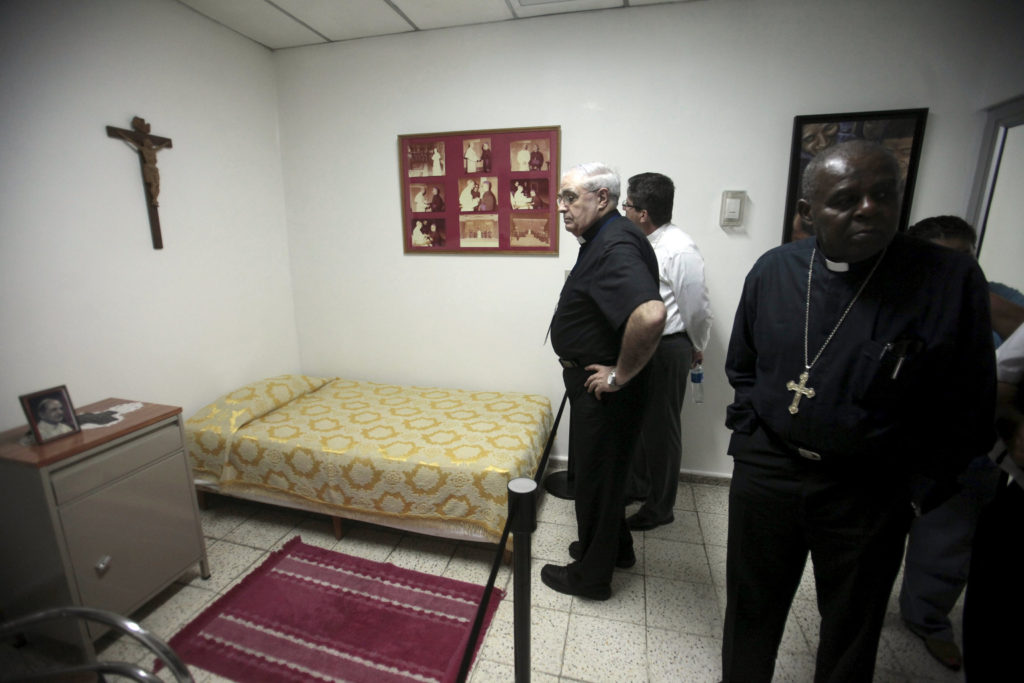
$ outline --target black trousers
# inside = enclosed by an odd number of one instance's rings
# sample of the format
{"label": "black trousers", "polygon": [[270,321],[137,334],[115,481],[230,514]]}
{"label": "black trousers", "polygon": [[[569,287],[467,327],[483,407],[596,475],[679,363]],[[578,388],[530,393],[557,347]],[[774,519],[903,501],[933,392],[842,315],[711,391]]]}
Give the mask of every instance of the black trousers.
{"label": "black trousers", "polygon": [[635,449],[627,493],[629,497],[646,498],[638,513],[639,518],[655,522],[663,522],[671,519],[678,489],[681,460],[681,414],[693,350],[692,344],[685,333],[662,338],[648,366],[648,398],[643,416],[640,436]]}
{"label": "black trousers", "polygon": [[902,560],[903,544],[912,516],[908,492],[882,473],[853,473],[795,456],[781,455],[770,465],[771,458],[761,458],[762,465],[736,459],[730,491],[727,562],[727,602],[723,646],[723,681],[771,682],[777,653],[793,597],[797,589],[808,554],[812,560],[821,622],[815,681],[871,682],[889,594]]}
{"label": "black trousers", "polygon": [[1024,613],[1024,591],[1021,587],[1021,576],[1024,571],[1024,488],[1017,482],[1007,485],[1004,473],[996,498],[983,509],[976,528],[964,606],[962,629],[965,679],[969,683],[1008,680],[1020,674],[1021,618]]}
{"label": "black trousers", "polygon": [[625,522],[625,486],[634,444],[638,436],[645,397],[646,373],[642,373],[617,392],[606,394],[599,400],[586,390],[583,382],[591,373],[582,368],[563,369],[563,378],[570,404],[570,461],[574,463],[575,505],[579,538],[583,552],[581,559],[568,565],[570,581],[581,586],[606,586],[610,584],[618,552],[632,547],[632,538]]}

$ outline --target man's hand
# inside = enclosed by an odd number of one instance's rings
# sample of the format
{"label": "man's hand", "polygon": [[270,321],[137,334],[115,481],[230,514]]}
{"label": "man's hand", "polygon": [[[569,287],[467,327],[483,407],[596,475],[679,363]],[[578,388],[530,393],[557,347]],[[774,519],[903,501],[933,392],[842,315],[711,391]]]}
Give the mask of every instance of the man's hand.
{"label": "man's hand", "polygon": [[692,357],[691,368],[695,368],[699,365],[702,364],[704,359],[703,352],[695,349],[692,353]]}
{"label": "man's hand", "polygon": [[620,382],[613,386],[608,383],[608,378],[611,372],[615,367],[596,364],[586,366],[585,370],[594,372],[585,381],[585,386],[588,392],[593,393],[599,401],[603,393],[613,393],[617,391],[621,388]]}

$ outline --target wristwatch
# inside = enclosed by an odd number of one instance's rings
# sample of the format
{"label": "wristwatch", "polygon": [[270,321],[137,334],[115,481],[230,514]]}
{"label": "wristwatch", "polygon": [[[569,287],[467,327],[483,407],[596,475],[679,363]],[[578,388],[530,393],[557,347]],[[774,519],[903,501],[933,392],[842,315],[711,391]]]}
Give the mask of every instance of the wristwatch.
{"label": "wristwatch", "polygon": [[610,372],[607,378],[607,385],[614,387],[620,386],[616,382],[616,370],[614,367]]}

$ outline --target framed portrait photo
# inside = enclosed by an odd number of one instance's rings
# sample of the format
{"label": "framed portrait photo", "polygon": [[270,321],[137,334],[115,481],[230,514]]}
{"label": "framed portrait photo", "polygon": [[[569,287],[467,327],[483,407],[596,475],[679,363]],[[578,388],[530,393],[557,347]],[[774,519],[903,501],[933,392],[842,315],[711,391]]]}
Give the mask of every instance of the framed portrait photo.
{"label": "framed portrait photo", "polygon": [[41,444],[77,433],[81,431],[69,394],[65,385],[55,387],[23,395],[19,397],[23,409],[37,443]]}
{"label": "framed portrait photo", "polygon": [[907,228],[928,110],[928,108],[914,109],[797,116],[794,119],[782,242],[785,243],[810,236],[803,225],[796,210],[797,203],[800,198],[804,172],[807,165],[817,154],[831,146],[854,139],[865,139],[877,142],[892,152],[900,164],[902,199],[898,228],[901,232]]}
{"label": "framed portrait photo", "polygon": [[484,130],[407,135],[398,136],[403,235],[404,253],[523,254],[558,254],[558,213],[553,194],[558,188],[560,127],[546,127]]}

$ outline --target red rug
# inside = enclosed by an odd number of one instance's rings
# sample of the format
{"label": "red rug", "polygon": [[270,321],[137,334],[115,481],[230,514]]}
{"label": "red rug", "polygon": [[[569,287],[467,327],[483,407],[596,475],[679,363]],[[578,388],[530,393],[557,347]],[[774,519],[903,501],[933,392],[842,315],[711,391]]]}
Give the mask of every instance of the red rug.
{"label": "red rug", "polygon": [[[186,663],[242,683],[259,682],[337,681],[396,682],[455,681],[484,587],[358,558],[304,544],[296,536],[172,638],[168,643]],[[504,593],[493,590],[477,649]]]}

